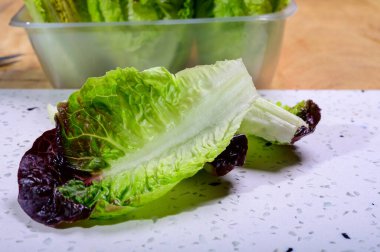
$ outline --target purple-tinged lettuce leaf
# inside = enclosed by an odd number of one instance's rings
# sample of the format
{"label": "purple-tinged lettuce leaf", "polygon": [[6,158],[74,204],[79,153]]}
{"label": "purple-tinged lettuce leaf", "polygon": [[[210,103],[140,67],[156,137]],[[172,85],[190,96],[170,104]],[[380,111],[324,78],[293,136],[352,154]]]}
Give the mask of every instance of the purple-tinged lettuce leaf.
{"label": "purple-tinged lettuce leaf", "polygon": [[81,180],[85,180],[89,175],[88,173],[74,169],[67,163],[60,152],[59,139],[56,128],[46,132],[35,141],[31,149],[24,154],[20,163],[18,174],[19,191],[18,200],[20,206],[30,217],[36,221],[44,224],[53,226],[63,222],[72,222],[89,217],[92,209],[81,204],[73,202],[71,199],[66,198],[59,192],[58,188],[70,180],[76,179]]}
{"label": "purple-tinged lettuce leaf", "polygon": [[307,126],[300,127],[295,134],[291,142],[292,143],[294,143],[299,140],[305,136],[314,132],[316,128],[316,127],[321,119],[321,110],[317,104],[314,101],[310,100],[305,100],[307,101],[302,101],[293,107],[289,108],[289,111],[294,114],[301,118],[306,122]]}
{"label": "purple-tinged lettuce leaf", "polygon": [[256,136],[277,144],[292,144],[314,131],[321,118],[321,111],[317,104],[310,100],[306,101],[302,101],[293,107],[283,106],[279,103],[275,104],[261,97],[260,97],[254,101],[249,111],[246,115],[242,123],[238,132],[241,134]]}
{"label": "purple-tinged lettuce leaf", "polygon": [[216,157],[213,161],[206,164],[205,169],[210,173],[215,176],[223,176],[230,172],[235,166],[243,166],[247,152],[248,148],[248,138],[244,135],[237,135],[232,138],[230,143],[224,151]]}
{"label": "purple-tinged lettuce leaf", "polygon": [[[174,75],[160,67],[150,69],[140,72],[133,68],[119,69],[108,72],[104,77],[90,78],[81,89],[73,93],[67,101],[59,104],[56,116],[58,137],[51,134],[42,137],[43,143],[48,142],[47,147],[39,149],[32,157],[27,153],[21,162],[19,179],[20,191],[20,202],[27,213],[38,221],[50,225],[88,217],[88,211],[91,209],[89,218],[106,219],[123,215],[162,196],[184,179],[192,176],[204,167],[205,163],[213,161],[230,143],[256,96],[251,78],[241,60],[218,62],[214,65],[200,66],[181,71]],[[71,219],[72,214],[59,204],[69,204],[74,209],[79,208],[87,215],[79,214]],[[28,193],[29,188],[44,192],[41,194]],[[58,158],[65,161],[58,166],[53,161]],[[40,181],[39,176],[46,173],[49,178]],[[35,164],[30,162],[30,157],[39,161]],[[34,146],[41,146],[39,139]],[[52,148],[55,140],[58,146]],[[53,151],[61,145],[60,151]],[[48,207],[49,211],[44,211],[44,206]],[[52,153],[45,151],[53,148]]]}

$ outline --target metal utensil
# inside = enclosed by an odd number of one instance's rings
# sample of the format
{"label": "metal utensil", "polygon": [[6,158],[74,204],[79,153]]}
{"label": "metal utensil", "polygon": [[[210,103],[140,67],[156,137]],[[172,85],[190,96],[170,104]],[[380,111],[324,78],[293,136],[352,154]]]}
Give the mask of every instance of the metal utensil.
{"label": "metal utensil", "polygon": [[13,55],[1,56],[0,59],[0,67],[2,67],[10,65],[17,62],[19,57],[23,54],[11,54]]}

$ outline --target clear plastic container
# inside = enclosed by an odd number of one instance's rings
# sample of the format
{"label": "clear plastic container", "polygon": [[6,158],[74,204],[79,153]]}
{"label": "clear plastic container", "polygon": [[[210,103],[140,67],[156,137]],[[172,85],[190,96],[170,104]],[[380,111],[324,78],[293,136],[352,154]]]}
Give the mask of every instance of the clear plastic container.
{"label": "clear plastic container", "polygon": [[99,23],[37,23],[33,22],[24,6],[11,20],[11,25],[25,28],[33,47],[46,74],[55,88],[79,88],[85,81],[89,77],[104,75],[106,71],[119,67],[133,66],[140,70],[157,66],[164,66],[174,73],[185,68],[200,64],[212,64],[219,60],[242,58],[255,83],[258,88],[266,87],[271,81],[276,68],[279,56],[286,19],[297,10],[295,2],[293,1],[282,11],[270,14],[255,16],[223,18],[210,18],[179,20],[146,21]]}

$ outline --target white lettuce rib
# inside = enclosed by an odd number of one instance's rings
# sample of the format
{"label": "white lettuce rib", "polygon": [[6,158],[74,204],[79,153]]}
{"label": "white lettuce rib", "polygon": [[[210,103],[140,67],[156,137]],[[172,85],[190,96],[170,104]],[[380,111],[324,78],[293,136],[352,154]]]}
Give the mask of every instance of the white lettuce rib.
{"label": "white lettuce rib", "polygon": [[[200,144],[211,136],[214,141],[206,141],[208,145],[211,143],[216,145],[224,138],[233,136],[240,126],[241,122],[252,103],[257,96],[250,76],[241,60],[234,61],[223,61],[211,66],[201,66],[185,70],[175,74],[178,80],[195,86],[189,88],[199,89],[197,91],[202,93],[202,99],[193,105],[183,118],[183,120],[169,131],[157,136],[153,141],[149,142],[140,149],[116,160],[111,164],[112,168],[103,172],[104,177],[110,176],[142,166],[153,160],[158,160],[167,156],[174,152],[180,156],[188,146]],[[227,146],[230,140],[222,142],[223,146],[209,146],[210,150],[216,147],[219,149]],[[217,153],[209,159],[216,157]]]}

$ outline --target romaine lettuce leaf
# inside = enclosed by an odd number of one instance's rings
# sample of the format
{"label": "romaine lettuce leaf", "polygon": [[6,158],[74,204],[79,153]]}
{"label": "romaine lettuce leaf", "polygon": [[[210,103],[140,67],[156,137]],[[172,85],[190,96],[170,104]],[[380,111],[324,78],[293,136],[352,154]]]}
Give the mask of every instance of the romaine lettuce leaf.
{"label": "romaine lettuce leaf", "polygon": [[[199,66],[181,71],[174,75],[160,66],[140,72],[134,68],[117,69],[109,72],[102,77],[88,79],[81,89],[73,93],[66,102],[58,103],[56,118],[58,147],[52,148],[36,143],[34,148],[39,150],[28,152],[21,162],[19,175],[20,187],[19,202],[26,212],[33,212],[38,221],[51,225],[66,221],[74,221],[67,208],[72,206],[85,213],[75,213],[78,217],[90,215],[91,218],[109,218],[125,214],[136,208],[160,197],[182,180],[195,174],[208,162],[212,162],[230,143],[252,103],[257,96],[250,76],[241,60],[218,62],[214,65]],[[54,150],[47,156],[50,161],[41,170],[51,170],[53,182],[39,185],[45,181],[37,180],[24,184],[20,181],[29,181],[30,174],[39,170],[32,161],[47,155],[45,149]],[[46,214],[52,217],[36,216],[35,212],[41,212],[41,208],[49,202],[62,201],[63,197],[65,205],[56,205]],[[37,191],[42,186],[47,194],[30,194],[31,184]],[[28,167],[34,167],[32,171],[28,171]],[[45,136],[41,141],[47,142]],[[61,153],[54,158],[56,152]],[[60,168],[60,163],[66,166]]]}
{"label": "romaine lettuce leaf", "polygon": [[256,15],[265,14],[273,12],[273,7],[271,1],[272,0],[244,0],[245,5],[247,10],[247,15]]}
{"label": "romaine lettuce leaf", "polygon": [[133,20],[135,21],[142,20],[181,19],[193,17],[194,9],[193,11],[194,0],[188,0],[183,1],[175,0],[136,0],[134,1],[128,0],[47,0],[23,0],[34,21],[43,22],[115,22]]}
{"label": "romaine lettuce leaf", "polygon": [[24,3],[30,15],[35,22],[49,22],[48,13],[45,12],[45,8],[43,2],[43,0],[24,0]]}
{"label": "romaine lettuce leaf", "polygon": [[314,131],[321,118],[321,115],[319,106],[311,100],[301,101],[292,107],[284,105],[280,103],[275,104],[259,96],[253,103],[249,111],[246,115],[239,129],[239,133],[249,136],[259,137],[271,142],[278,144],[292,144]]}
{"label": "romaine lettuce leaf", "polygon": [[165,15],[169,15],[172,19],[186,19],[193,18],[194,16],[194,9],[195,1],[193,0],[183,0],[185,1],[179,0],[162,0],[158,2],[158,3],[164,13],[169,13]]}
{"label": "romaine lettuce leaf", "polygon": [[25,5],[34,21],[39,22],[83,22],[90,21],[90,17],[88,12],[87,5],[86,1],[82,0],[78,1],[72,0],[24,0]]}
{"label": "romaine lettuce leaf", "polygon": [[92,217],[107,218],[127,212],[133,207],[137,207],[161,196],[183,179],[193,175],[204,166],[205,162],[210,162],[226,148],[255,97],[252,81],[241,60],[220,62],[211,66],[204,66],[183,70],[174,76],[161,67],[139,72],[135,68],[119,69],[108,72],[103,78],[90,78],[79,91],[71,95],[66,103],[61,103],[58,107],[58,121],[61,126],[61,132],[65,155],[70,163],[82,170],[90,172],[95,176],[91,186],[85,187],[83,182],[73,181],[63,186],[60,190],[65,196],[85,205],[89,202],[96,204]]}
{"label": "romaine lettuce leaf", "polygon": [[196,1],[195,8],[196,17],[225,17],[248,16],[257,15],[271,13],[274,11],[273,4],[278,4],[273,2],[273,0],[234,0],[230,1],[220,0],[208,0],[204,1]]}
{"label": "romaine lettuce leaf", "polygon": [[281,11],[282,10],[288,6],[291,0],[271,0],[273,8],[273,12]]}
{"label": "romaine lettuce leaf", "polygon": [[271,102],[265,99],[261,98],[255,100],[253,105],[247,115],[244,119],[239,130],[240,133],[249,135],[253,135],[261,137],[268,141],[282,143],[290,143],[296,132],[299,127],[306,126],[306,123],[299,117],[293,114]]}
{"label": "romaine lettuce leaf", "polygon": [[125,2],[123,1],[100,0],[89,0],[85,1],[81,0],[77,2],[82,2],[86,3],[87,2],[88,11],[90,15],[92,23],[93,22],[114,22],[125,21],[128,19],[125,15],[126,6],[122,4]]}
{"label": "romaine lettuce leaf", "polygon": [[192,176],[203,168],[218,176],[225,175],[237,165],[243,165],[248,147],[246,135],[250,139],[255,136],[277,143],[291,144],[307,134],[313,132],[320,119],[320,109],[316,104],[309,100],[290,107],[272,103],[261,97],[255,89],[251,78],[241,60],[220,61],[213,65],[200,66],[181,71],[174,75],[161,67],[152,68],[141,72],[133,68],[117,69],[109,72],[102,77],[88,79],[82,88],[71,95],[66,102],[59,103],[55,114],[56,128],[46,132],[36,140],[32,148],[22,157],[18,174],[19,190],[19,202],[24,211],[36,221],[53,226],[63,222],[72,222],[89,217],[99,219],[110,218],[126,214],[160,197],[185,178]]}

